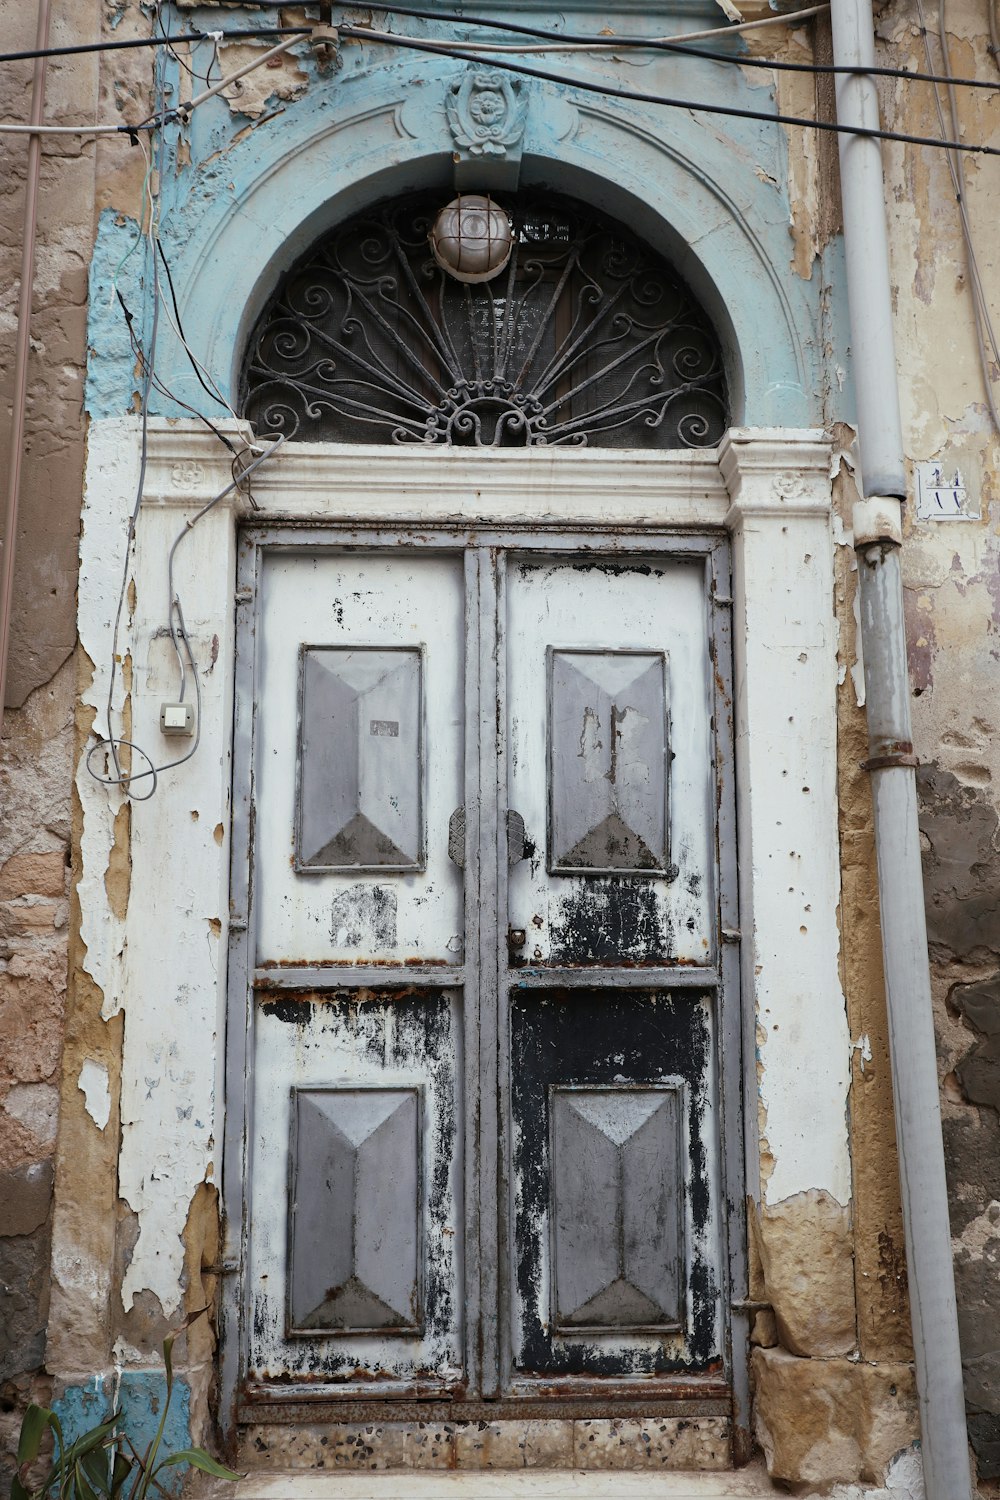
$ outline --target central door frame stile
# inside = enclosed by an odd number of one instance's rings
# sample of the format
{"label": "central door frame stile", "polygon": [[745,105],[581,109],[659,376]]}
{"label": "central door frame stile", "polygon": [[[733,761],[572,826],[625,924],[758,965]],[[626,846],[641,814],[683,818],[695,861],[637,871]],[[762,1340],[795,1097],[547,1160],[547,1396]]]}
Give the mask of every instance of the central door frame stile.
{"label": "central door frame stile", "polygon": [[470,545],[464,553],[464,605],[465,635],[464,680],[465,849],[464,882],[465,938],[462,1010],[465,1074],[465,1127],[463,1149],[466,1240],[462,1259],[465,1290],[464,1338],[467,1386],[475,1390],[483,1368],[483,1337],[481,1256],[483,1217],[479,1183],[479,1145],[490,1103],[482,1088],[482,1038],[488,1013],[488,986],[483,983],[483,954],[490,941],[490,919],[479,898],[482,879],[484,812],[481,794],[481,760],[484,725],[480,679],[482,648],[482,563],[480,550]]}
{"label": "central door frame stile", "polygon": [[[497,1316],[497,1309],[507,1307],[506,1257],[500,1254],[500,1237],[503,1232],[507,1174],[501,1155],[506,1134],[502,1128],[506,1050],[500,959],[506,898],[507,844],[501,833],[501,810],[507,807],[503,789],[506,735],[501,713],[505,698],[501,693],[505,632],[501,615],[506,554],[494,547],[478,547],[481,619],[492,621],[492,628],[480,630],[480,700],[481,856],[479,983],[481,1042],[479,1069],[482,1105],[479,1149],[484,1166],[480,1184],[480,1270],[482,1299],[479,1307],[482,1393],[484,1400],[498,1399],[509,1337],[505,1315]],[[491,903],[488,898],[491,889],[497,894]]]}
{"label": "central door frame stile", "polygon": [[[720,1030],[717,1057],[720,1092],[720,1132],[725,1203],[724,1228],[729,1284],[727,1335],[732,1386],[733,1424],[732,1438],[734,1462],[739,1466],[750,1461],[752,1447],[748,1352],[749,1346],[748,1276],[746,1206],[743,1184],[746,1167],[743,1122],[745,1070],[755,1052],[747,1050],[747,1030],[755,1023],[752,1009],[741,1002],[735,767],[735,714],[732,627],[732,561],[728,539],[724,545],[716,540],[706,561],[708,580],[709,635],[714,677],[713,735],[716,773],[716,868],[718,872],[716,958],[719,976],[717,1024]],[[740,1056],[740,1066],[725,1066],[725,1050],[731,1039]]]}

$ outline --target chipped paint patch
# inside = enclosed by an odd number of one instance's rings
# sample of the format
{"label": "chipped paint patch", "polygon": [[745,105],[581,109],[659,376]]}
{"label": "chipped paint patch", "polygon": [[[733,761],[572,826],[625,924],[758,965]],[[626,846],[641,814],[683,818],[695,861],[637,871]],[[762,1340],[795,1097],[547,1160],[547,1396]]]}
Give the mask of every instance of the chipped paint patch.
{"label": "chipped paint patch", "polygon": [[110,1118],[111,1102],[108,1070],[106,1066],[88,1060],[83,1064],[78,1080],[78,1086],[85,1098],[85,1109],[100,1130],[104,1131]]}
{"label": "chipped paint patch", "polygon": [[[301,98],[308,88],[310,80],[299,59],[285,53],[258,67],[223,90],[222,95],[233,115],[258,120],[277,99],[286,102]],[[230,74],[256,61],[267,47],[236,43],[220,48],[219,76]]]}

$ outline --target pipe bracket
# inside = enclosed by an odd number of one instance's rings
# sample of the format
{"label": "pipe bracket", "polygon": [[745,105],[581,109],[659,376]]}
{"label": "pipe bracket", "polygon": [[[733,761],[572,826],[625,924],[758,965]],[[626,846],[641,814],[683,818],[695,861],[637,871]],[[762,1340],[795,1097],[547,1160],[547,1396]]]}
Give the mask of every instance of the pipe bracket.
{"label": "pipe bracket", "polygon": [[873,757],[858,762],[861,770],[869,772],[878,770],[908,768],[917,768],[920,764],[918,757],[911,752],[897,752]]}

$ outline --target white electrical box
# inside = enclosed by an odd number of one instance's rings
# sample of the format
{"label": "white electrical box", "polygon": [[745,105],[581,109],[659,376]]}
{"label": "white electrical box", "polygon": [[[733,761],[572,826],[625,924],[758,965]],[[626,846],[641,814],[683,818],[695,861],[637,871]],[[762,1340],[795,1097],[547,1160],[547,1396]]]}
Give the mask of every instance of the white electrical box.
{"label": "white electrical box", "polygon": [[160,708],[160,729],[165,736],[192,736],[194,731],[194,704],[163,702]]}

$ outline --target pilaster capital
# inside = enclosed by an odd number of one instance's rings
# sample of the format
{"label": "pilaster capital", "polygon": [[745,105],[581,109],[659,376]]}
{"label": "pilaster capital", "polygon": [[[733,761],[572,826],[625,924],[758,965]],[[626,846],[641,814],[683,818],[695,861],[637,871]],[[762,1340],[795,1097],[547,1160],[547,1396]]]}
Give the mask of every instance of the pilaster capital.
{"label": "pilaster capital", "polygon": [[748,517],[815,517],[829,514],[831,506],[831,478],[832,442],[822,429],[732,428],[727,432],[718,448],[719,467],[731,500],[725,523],[730,531],[738,530]]}

